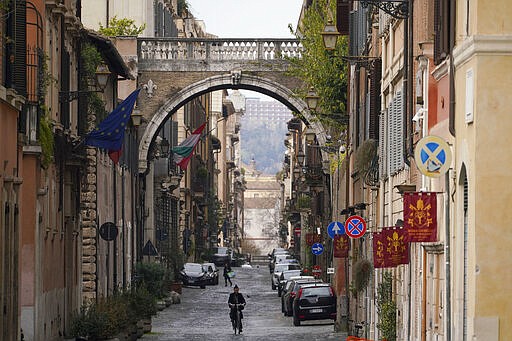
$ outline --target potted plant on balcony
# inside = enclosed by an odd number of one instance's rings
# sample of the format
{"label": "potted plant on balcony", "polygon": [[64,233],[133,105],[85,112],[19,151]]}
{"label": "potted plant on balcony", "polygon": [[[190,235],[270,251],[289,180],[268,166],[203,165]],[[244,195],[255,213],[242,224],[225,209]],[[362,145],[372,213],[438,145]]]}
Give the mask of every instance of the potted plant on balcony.
{"label": "potted plant on balcony", "polygon": [[311,208],[311,199],[309,196],[302,194],[304,195],[300,195],[297,199],[297,209],[302,210],[300,211],[305,211]]}

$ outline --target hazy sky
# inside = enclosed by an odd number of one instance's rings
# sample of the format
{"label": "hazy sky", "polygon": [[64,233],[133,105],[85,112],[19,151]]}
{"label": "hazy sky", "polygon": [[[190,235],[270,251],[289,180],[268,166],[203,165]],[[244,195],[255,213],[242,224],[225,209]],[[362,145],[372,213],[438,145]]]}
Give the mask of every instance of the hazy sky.
{"label": "hazy sky", "polygon": [[303,0],[187,0],[190,6],[191,11],[196,18],[204,21],[206,25],[206,31],[222,38],[293,38],[288,28],[289,23],[295,28],[297,24],[303,2]]}
{"label": "hazy sky", "polygon": [[[216,35],[221,38],[295,38],[290,32],[288,25],[292,24],[293,28],[296,28],[303,2],[303,0],[187,0],[191,11],[196,18],[205,22],[207,32]],[[258,97],[264,100],[269,100],[270,98],[262,94],[250,91],[240,90],[244,95],[250,97]]]}

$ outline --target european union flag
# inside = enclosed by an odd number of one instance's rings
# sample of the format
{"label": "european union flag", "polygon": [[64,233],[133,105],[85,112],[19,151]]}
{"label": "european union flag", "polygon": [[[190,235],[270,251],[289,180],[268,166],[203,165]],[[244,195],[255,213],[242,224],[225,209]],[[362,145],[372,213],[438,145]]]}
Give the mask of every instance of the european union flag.
{"label": "european union flag", "polygon": [[130,117],[140,90],[140,88],[133,92],[120,104],[99,124],[97,128],[90,132],[86,137],[84,143],[87,145],[106,149],[111,152],[120,151],[123,144],[124,134],[127,123]]}

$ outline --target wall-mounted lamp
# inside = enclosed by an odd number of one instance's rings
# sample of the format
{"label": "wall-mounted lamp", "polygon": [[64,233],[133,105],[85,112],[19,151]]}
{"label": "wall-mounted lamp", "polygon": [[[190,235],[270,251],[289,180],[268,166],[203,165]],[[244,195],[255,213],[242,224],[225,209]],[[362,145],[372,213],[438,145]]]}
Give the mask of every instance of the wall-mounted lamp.
{"label": "wall-mounted lamp", "polygon": [[302,166],[304,164],[305,156],[304,152],[301,150],[300,150],[297,155],[297,161],[300,166]]}
{"label": "wall-mounted lamp", "polygon": [[138,127],[141,125],[142,121],[142,115],[139,109],[135,108],[134,108],[132,112],[131,117],[132,124],[134,127]]}
{"label": "wall-mounted lamp", "polygon": [[305,98],[306,99],[306,103],[309,109],[314,111],[317,108],[319,100],[319,96],[316,93],[312,87],[311,87],[308,93]]}
{"label": "wall-mounted lamp", "polygon": [[106,64],[101,63],[96,67],[95,78],[95,82],[96,90],[80,90],[65,92],[59,92],[59,101],[62,103],[68,103],[79,98],[80,95],[85,94],[97,92],[103,92],[107,86],[111,73]]}
{"label": "wall-mounted lamp", "polygon": [[332,20],[329,20],[327,24],[325,25],[324,30],[321,34],[323,39],[324,48],[327,50],[334,50],[336,45],[337,39],[337,38],[339,34],[337,31],[336,27],[332,22]]}

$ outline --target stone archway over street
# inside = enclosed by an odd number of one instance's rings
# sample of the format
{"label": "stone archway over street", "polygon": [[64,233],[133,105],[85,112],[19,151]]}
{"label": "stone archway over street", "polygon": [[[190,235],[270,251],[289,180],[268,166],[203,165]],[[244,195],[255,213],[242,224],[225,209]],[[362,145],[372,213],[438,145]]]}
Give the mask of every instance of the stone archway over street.
{"label": "stone archway over street", "polygon": [[234,88],[257,91],[279,100],[295,112],[301,113],[315,133],[320,144],[325,144],[325,132],[323,126],[312,118],[304,101],[295,96],[295,90],[305,86],[302,81],[286,73],[288,62],[285,57],[299,57],[302,49],[297,40],[289,39],[220,39],[138,38],[138,62],[139,84],[145,89],[139,97],[138,106],[142,114],[148,123],[139,146],[139,172],[144,173],[147,168],[149,147],[160,126],[179,108],[192,98],[211,91]]}

